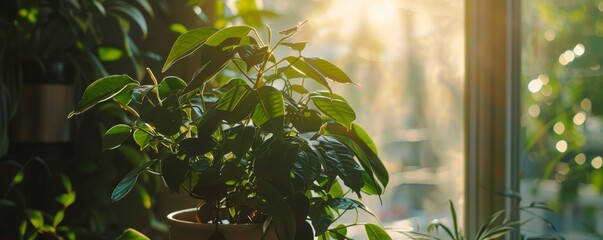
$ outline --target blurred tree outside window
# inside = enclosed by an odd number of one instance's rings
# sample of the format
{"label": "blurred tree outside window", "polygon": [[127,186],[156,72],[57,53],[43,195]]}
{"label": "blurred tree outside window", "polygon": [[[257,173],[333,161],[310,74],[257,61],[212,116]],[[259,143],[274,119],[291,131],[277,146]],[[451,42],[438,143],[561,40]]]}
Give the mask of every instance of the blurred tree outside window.
{"label": "blurred tree outside window", "polygon": [[[601,239],[603,226],[603,199],[601,195],[603,188],[603,118],[603,68],[603,1],[583,0],[535,0],[523,2],[522,73],[522,132],[523,136],[522,173],[521,189],[524,202],[537,201],[547,202],[561,213],[559,217],[550,216],[560,231],[569,239]],[[534,225],[529,228],[536,231],[547,227]]]}

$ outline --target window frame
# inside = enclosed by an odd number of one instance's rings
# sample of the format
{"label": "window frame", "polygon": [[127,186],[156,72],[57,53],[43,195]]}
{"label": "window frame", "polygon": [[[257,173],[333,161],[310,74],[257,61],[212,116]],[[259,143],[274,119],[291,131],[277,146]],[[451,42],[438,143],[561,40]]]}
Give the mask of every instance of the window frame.
{"label": "window frame", "polygon": [[[481,224],[485,223],[492,214],[501,209],[507,209],[506,217],[512,221],[519,220],[518,208],[520,199],[519,192],[520,87],[521,15],[520,0],[465,0],[465,100],[465,194],[464,223],[466,236],[474,236],[478,231]],[[519,239],[519,230],[515,229],[506,239]]]}

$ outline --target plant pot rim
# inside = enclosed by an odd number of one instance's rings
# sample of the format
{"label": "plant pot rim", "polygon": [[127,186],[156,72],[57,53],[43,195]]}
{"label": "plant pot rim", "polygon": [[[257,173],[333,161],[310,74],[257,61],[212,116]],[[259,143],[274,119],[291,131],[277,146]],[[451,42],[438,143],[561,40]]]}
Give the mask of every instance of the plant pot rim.
{"label": "plant pot rim", "polygon": [[[216,225],[212,223],[203,223],[195,221],[194,216],[195,212],[198,208],[188,208],[172,212],[167,215],[168,224],[171,226],[175,226],[190,227],[194,226],[205,225],[214,227]],[[246,227],[256,227],[257,225],[261,225],[264,223],[237,223],[235,224],[218,224],[219,228],[227,228],[237,226],[245,228]]]}

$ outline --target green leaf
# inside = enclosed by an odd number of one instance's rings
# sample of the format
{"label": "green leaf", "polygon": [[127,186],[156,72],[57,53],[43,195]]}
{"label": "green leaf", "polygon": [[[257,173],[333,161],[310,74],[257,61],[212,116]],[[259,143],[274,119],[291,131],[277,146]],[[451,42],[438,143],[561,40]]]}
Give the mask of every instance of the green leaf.
{"label": "green leaf", "polygon": [[193,79],[188,84],[184,91],[186,93],[197,90],[199,88],[205,83],[217,75],[220,71],[226,67],[235,54],[234,48],[228,47],[238,43],[239,39],[229,38],[220,45],[218,46],[212,46],[204,44],[200,47],[201,57],[201,61],[198,66],[200,66],[194,74]]}
{"label": "green leaf", "polygon": [[216,146],[216,142],[211,135],[201,135],[197,138],[187,138],[181,141],[178,154],[185,154],[189,157],[193,157],[203,155],[207,153],[212,150],[214,146]]}
{"label": "green leaf", "polygon": [[107,131],[103,137],[103,150],[107,150],[114,149],[120,146],[124,141],[128,139],[133,129],[129,126],[124,124],[119,124],[112,127]]}
{"label": "green leaf", "polygon": [[321,74],[334,81],[341,83],[354,83],[343,71],[333,64],[321,58],[303,58],[303,61],[308,65],[316,70]]}
{"label": "green leaf", "polygon": [[181,59],[191,54],[195,51],[213,34],[218,31],[214,28],[198,28],[189,31],[179,36],[173,45],[162,69],[162,72],[165,72],[172,64]]}
{"label": "green leaf", "polygon": [[248,26],[230,26],[232,27],[227,27],[220,30],[216,32],[210,37],[209,37],[205,43],[206,45],[213,46],[217,46],[221,45],[224,41],[231,38],[240,39],[248,34],[254,28],[252,28]]}
{"label": "green leaf", "polygon": [[318,108],[321,111],[325,114],[330,117],[334,120],[342,124],[348,128],[352,128],[352,124],[356,117],[354,110],[344,101],[338,99],[334,99],[317,95],[309,97]]}
{"label": "green leaf", "polygon": [[39,229],[43,227],[44,225],[44,220],[42,212],[37,210],[36,210],[29,209],[25,210],[27,217],[28,218],[30,223],[37,229]]}
{"label": "green leaf", "polygon": [[283,128],[283,118],[285,109],[283,96],[278,90],[273,87],[269,86],[263,86],[256,91],[257,96],[259,101],[252,115],[252,119],[254,123],[269,131],[278,135],[282,134]]}
{"label": "green leaf", "polygon": [[390,240],[392,239],[383,228],[377,225],[368,223],[370,224],[368,224],[365,225],[365,229],[369,240]]}
{"label": "green leaf", "polygon": [[285,42],[280,44],[290,47],[293,50],[299,51],[303,51],[305,49],[307,42],[303,41],[305,42],[297,42],[291,43]]}
{"label": "green leaf", "polygon": [[142,150],[149,146],[150,142],[155,138],[146,131],[144,131],[140,129],[136,129],[134,132],[133,137],[135,141],[140,147],[141,151]]}
{"label": "green leaf", "polygon": [[234,138],[234,141],[228,141],[233,154],[239,158],[243,158],[248,151],[251,147],[255,139],[256,135],[256,128],[250,125],[248,126],[239,125],[235,127],[228,130],[228,139]]}
{"label": "green leaf", "polygon": [[307,149],[299,152],[297,157],[294,163],[292,171],[296,175],[301,177],[304,181],[304,185],[309,186],[319,177],[320,173],[320,158],[312,151]]}
{"label": "green leaf", "polygon": [[154,12],[148,0],[136,0],[137,4],[138,3],[142,9],[144,9],[147,14],[152,18],[154,17]]}
{"label": "green leaf", "polygon": [[138,86],[136,85],[128,85],[126,87],[113,97],[113,101],[120,103],[124,105],[128,105],[133,100],[132,98],[132,94],[133,90]]}
{"label": "green leaf", "polygon": [[53,226],[55,227],[59,225],[62,221],[64,218],[64,212],[65,211],[61,210],[57,212],[53,218]]}
{"label": "green leaf", "polygon": [[219,110],[232,112],[235,108],[244,98],[252,89],[246,84],[244,80],[240,79],[234,79],[229,81],[227,85],[229,89],[218,101],[215,108]]}
{"label": "green leaf", "polygon": [[131,93],[131,97],[133,101],[137,102],[141,102],[148,92],[152,90],[155,86],[153,85],[141,85],[134,88]]}
{"label": "green leaf", "polygon": [[149,240],[151,239],[134,229],[130,228],[128,228],[124,230],[124,231],[121,235],[114,239],[115,240]]}
{"label": "green leaf", "polygon": [[138,25],[142,33],[143,37],[145,39],[148,32],[148,27],[145,19],[144,16],[140,10],[124,2],[112,2],[115,4],[109,7],[109,8],[116,11],[120,12],[129,17]]}
{"label": "green leaf", "polygon": [[111,75],[97,80],[87,87],[83,94],[82,98],[76,106],[73,112],[70,113],[68,117],[81,113],[91,108],[100,102],[110,99],[129,86],[136,85],[140,84],[126,75]]}
{"label": "green leaf", "polygon": [[74,192],[69,192],[60,195],[56,197],[56,201],[58,202],[65,208],[69,206],[75,202],[76,198],[76,193]]}
{"label": "green leaf", "polygon": [[186,177],[188,170],[189,172],[190,166],[186,160],[182,160],[175,155],[171,155],[162,160],[162,177],[172,192],[178,193],[180,186],[183,182]]}
{"label": "green leaf", "polygon": [[329,229],[329,234],[332,238],[340,240],[341,239],[346,239],[345,237],[347,234],[347,227],[343,224],[339,223],[334,229],[330,230]]}
{"label": "green leaf", "polygon": [[71,181],[67,175],[61,173],[60,175],[62,183],[65,188],[67,192],[72,192],[72,185]]}
{"label": "green leaf", "polygon": [[294,84],[293,83],[290,87],[291,90],[298,93],[303,94],[308,94],[309,92],[306,88],[300,85]]}
{"label": "green leaf", "polygon": [[186,82],[180,78],[175,76],[167,76],[159,83],[158,88],[159,95],[163,98],[166,98],[168,95],[177,93],[184,89],[186,86]]}
{"label": "green leaf", "polygon": [[174,32],[179,34],[183,34],[187,32],[188,30],[185,26],[179,23],[175,23],[170,25],[170,30]]}
{"label": "green leaf", "polygon": [[179,132],[182,122],[183,117],[182,112],[178,109],[172,109],[165,106],[158,106],[152,108],[147,112],[141,116],[144,121],[154,126],[157,131],[158,132],[167,136],[173,135]]}
{"label": "green leaf", "polygon": [[332,217],[324,211],[328,211],[325,207],[324,203],[321,198],[320,202],[315,203],[310,206],[309,216],[311,220],[313,226],[315,230],[315,236],[318,236],[323,234],[333,222],[334,221]]}
{"label": "green leaf", "polygon": [[98,52],[99,58],[101,61],[108,62],[119,60],[123,55],[123,51],[120,49],[112,47],[104,46],[98,48]]}
{"label": "green leaf", "polygon": [[[376,183],[375,175],[374,177],[373,172],[373,168],[372,164],[370,160],[361,148],[352,140],[344,136],[336,135],[328,135],[333,137],[343,144],[347,147],[354,152],[363,168],[366,172],[369,178],[368,180],[374,183]],[[371,184],[375,191],[376,189],[377,194],[382,194],[382,188],[376,184]]]}
{"label": "green leaf", "polygon": [[292,167],[300,148],[300,144],[292,141],[283,141],[275,140],[277,141],[264,143],[258,151],[262,153],[256,155],[254,163],[254,171],[257,177],[269,181],[284,194],[290,194],[293,189],[290,174]]}
{"label": "green leaf", "polygon": [[284,199],[280,192],[273,186],[269,182],[261,180],[256,181],[257,187],[257,192],[259,196],[266,200],[256,204],[256,208],[272,217],[278,239],[294,239],[296,229],[295,216],[293,211]]}
{"label": "green leaf", "polygon": [[22,182],[24,178],[25,173],[24,173],[23,169],[20,169],[17,173],[13,178],[12,183],[11,181],[11,186],[17,185],[18,184]]}
{"label": "green leaf", "polygon": [[297,57],[289,56],[285,58],[284,58],[291,66],[293,68],[298,71],[302,73],[324,86],[330,91],[331,89],[326,79],[323,75],[313,68],[309,66],[301,59]]}
{"label": "green leaf", "polygon": [[111,198],[112,202],[115,202],[121,199],[129,193],[134,186],[140,173],[150,166],[154,164],[157,160],[152,160],[147,162],[146,162],[139,165],[125,176],[123,180],[116,186],[112,193]]}
{"label": "green leaf", "polygon": [[354,159],[351,151],[343,144],[338,141],[334,138],[329,136],[321,136],[317,139],[322,148],[321,150],[328,167],[328,171],[335,172],[343,181],[345,185],[358,194],[364,183],[362,176],[363,169],[361,169]]}

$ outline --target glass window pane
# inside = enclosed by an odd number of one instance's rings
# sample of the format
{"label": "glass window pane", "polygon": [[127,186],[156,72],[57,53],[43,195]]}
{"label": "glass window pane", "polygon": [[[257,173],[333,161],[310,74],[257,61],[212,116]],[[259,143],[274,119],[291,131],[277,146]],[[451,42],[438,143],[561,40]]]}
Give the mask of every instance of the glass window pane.
{"label": "glass window pane", "polygon": [[[590,0],[531,0],[523,1],[522,96],[522,120],[523,134],[522,177],[521,186],[524,205],[534,201],[546,202],[559,212],[559,216],[546,214],[564,235],[568,239],[588,239],[593,236],[589,231],[603,230],[603,199],[600,194],[603,189],[603,124],[601,120],[603,115],[603,71],[600,66],[603,62],[603,2]],[[545,231],[552,232],[544,222],[532,221],[527,228],[536,232]]]}
{"label": "glass window pane", "polygon": [[424,229],[433,218],[449,217],[448,198],[457,203],[457,212],[462,213],[464,155],[463,150],[463,95],[464,61],[463,0],[432,0],[410,1],[388,0],[332,0],[327,1],[276,1],[272,3],[287,21],[276,21],[270,26],[276,31],[304,19],[309,21],[296,39],[309,42],[305,55],[321,56],[333,61],[347,72],[358,85],[344,85],[338,84],[334,86],[350,100],[350,104],[357,109],[357,123],[373,136],[381,157],[385,162],[390,174],[390,185],[381,200],[375,197],[364,199],[385,225],[396,224],[400,226],[414,226],[418,224]]}

